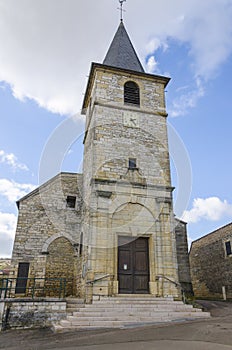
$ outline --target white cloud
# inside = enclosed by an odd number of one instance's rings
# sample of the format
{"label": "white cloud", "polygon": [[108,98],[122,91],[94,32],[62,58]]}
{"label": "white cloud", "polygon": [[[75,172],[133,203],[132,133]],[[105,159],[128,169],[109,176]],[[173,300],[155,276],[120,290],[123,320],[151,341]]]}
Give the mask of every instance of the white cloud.
{"label": "white cloud", "polygon": [[205,93],[203,85],[200,79],[198,77],[196,80],[196,85],[195,89],[189,91],[179,96],[179,97],[172,101],[172,106],[169,113],[172,117],[182,116],[187,114],[190,108],[195,108],[199,99],[199,98],[203,97]]}
{"label": "white cloud", "polygon": [[14,238],[16,229],[17,219],[16,215],[15,215],[11,213],[4,213],[0,212],[0,235],[1,237],[5,235],[9,236],[10,238]]}
{"label": "white cloud", "polygon": [[[166,43],[169,38],[175,39],[182,43],[187,43],[189,47],[189,54],[191,55],[195,76],[201,76],[208,79],[228,57],[231,53],[232,49],[231,39],[232,33],[231,17],[232,13],[232,4],[231,0],[205,0],[202,4],[202,0],[190,0],[187,2],[183,0],[179,0],[174,2],[170,0],[158,0],[152,6],[149,0],[145,7],[146,15],[142,13],[146,19],[146,24],[151,32],[149,37],[156,38],[156,42]],[[153,27],[151,27],[151,21],[153,18]],[[160,43],[157,47],[161,47]],[[152,7],[155,12],[152,12]]]}
{"label": "white cloud", "polygon": [[1,196],[5,196],[10,202],[14,202],[26,195],[28,193],[35,189],[36,186],[31,184],[21,184],[14,181],[11,181],[7,179],[0,179],[0,194]]}
{"label": "white cloud", "polygon": [[161,38],[159,38],[155,37],[151,39],[146,46],[146,52],[147,54],[151,54],[158,50],[160,48],[162,48],[164,52],[165,51],[168,49],[168,45],[164,38],[162,41]]}
{"label": "white cloud", "polygon": [[16,230],[17,218],[14,214],[8,213],[4,213],[0,212],[0,243],[1,241],[0,248],[0,257],[7,258],[11,257],[11,252],[13,247],[13,243],[15,235]]}
{"label": "white cloud", "polygon": [[[30,98],[36,101],[39,105],[52,111],[64,114],[72,114],[78,111],[81,106],[85,84],[91,61],[102,62],[118,24],[117,3],[113,0],[92,1],[62,0],[30,0],[10,1],[0,0],[0,80],[7,82],[11,85],[14,96],[20,99]],[[216,73],[218,69],[229,56],[232,50],[232,0],[226,0],[155,0],[146,0],[146,6],[139,0],[133,0],[126,3],[125,24],[136,48],[145,63],[147,54],[153,55],[158,48],[167,48],[168,39],[172,38],[182,43],[186,43],[189,48],[188,64],[193,67],[192,76],[207,79]],[[92,25],[86,25],[86,21]]]}
{"label": "white cloud", "polygon": [[222,201],[217,197],[210,197],[205,199],[200,198],[194,199],[192,209],[188,211],[189,210],[185,211],[182,217],[183,220],[189,223],[195,223],[200,221],[201,220],[217,221],[227,216],[232,216],[232,204],[229,204],[226,200]]}
{"label": "white cloud", "polygon": [[27,166],[24,164],[19,162],[16,156],[12,153],[7,153],[3,150],[0,150],[0,163],[5,163],[10,166],[13,170],[23,170],[27,171],[29,170]]}
{"label": "white cloud", "polygon": [[158,65],[157,61],[156,61],[154,56],[151,56],[148,60],[148,61],[146,65],[146,66],[148,73],[153,73],[158,72]]}

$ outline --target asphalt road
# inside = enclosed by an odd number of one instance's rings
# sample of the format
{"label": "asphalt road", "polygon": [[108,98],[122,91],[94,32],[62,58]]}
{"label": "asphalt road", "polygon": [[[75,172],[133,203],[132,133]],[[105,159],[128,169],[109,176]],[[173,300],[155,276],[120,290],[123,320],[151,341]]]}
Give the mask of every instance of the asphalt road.
{"label": "asphalt road", "polygon": [[200,303],[212,313],[212,318],[205,321],[197,321],[185,323],[175,323],[163,325],[157,325],[146,327],[113,330],[83,331],[71,332],[59,334],[53,334],[49,329],[16,331],[12,330],[0,333],[0,349],[9,350],[40,350],[55,349],[72,350],[76,349],[81,350],[162,350],[221,350],[232,349],[232,303],[224,302],[215,302],[201,301]]}

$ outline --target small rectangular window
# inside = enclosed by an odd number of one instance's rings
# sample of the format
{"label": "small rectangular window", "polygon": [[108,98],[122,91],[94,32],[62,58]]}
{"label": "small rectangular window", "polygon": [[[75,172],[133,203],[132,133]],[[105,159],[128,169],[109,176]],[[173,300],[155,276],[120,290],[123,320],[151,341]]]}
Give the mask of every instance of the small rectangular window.
{"label": "small rectangular window", "polygon": [[67,196],[66,203],[66,207],[69,208],[75,208],[76,204],[76,197],[74,196]]}
{"label": "small rectangular window", "polygon": [[136,169],[137,168],[136,159],[134,158],[129,158],[129,169]]}
{"label": "small rectangular window", "polygon": [[227,256],[232,255],[231,242],[229,241],[227,242],[225,242],[226,252]]}

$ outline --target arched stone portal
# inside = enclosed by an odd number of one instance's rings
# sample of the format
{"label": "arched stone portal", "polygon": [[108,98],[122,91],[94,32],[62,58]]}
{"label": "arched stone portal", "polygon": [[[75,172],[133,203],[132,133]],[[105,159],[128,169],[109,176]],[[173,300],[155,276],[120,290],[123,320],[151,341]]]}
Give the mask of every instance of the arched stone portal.
{"label": "arched stone portal", "polygon": [[113,216],[112,225],[115,238],[116,247],[115,252],[115,270],[118,282],[118,292],[125,294],[139,294],[150,293],[150,275],[153,275],[154,263],[153,241],[155,230],[155,220],[151,212],[147,208],[140,204],[136,203],[126,203],[119,207],[115,212]]}
{"label": "arched stone portal", "polygon": [[46,279],[45,284],[46,296],[59,296],[60,282],[59,280],[51,280],[56,279],[66,278],[66,296],[76,295],[75,265],[75,252],[73,247],[71,243],[64,237],[60,237],[51,242],[48,248],[48,254],[46,264],[46,270],[45,277]]}
{"label": "arched stone portal", "polygon": [[122,232],[131,236],[136,236],[138,237],[147,233],[152,232],[152,228],[155,224],[155,220],[151,212],[144,206],[140,204],[136,203],[125,203],[118,208],[113,215],[113,230],[116,232]]}

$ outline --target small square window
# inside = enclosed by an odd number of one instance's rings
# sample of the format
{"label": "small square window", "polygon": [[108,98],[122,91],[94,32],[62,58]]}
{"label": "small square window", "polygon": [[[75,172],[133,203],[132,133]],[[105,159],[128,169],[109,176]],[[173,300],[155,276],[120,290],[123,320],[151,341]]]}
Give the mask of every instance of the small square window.
{"label": "small square window", "polygon": [[137,168],[136,159],[134,158],[129,158],[129,169],[136,169]]}
{"label": "small square window", "polygon": [[231,242],[229,241],[227,242],[225,242],[226,253],[228,257],[229,256],[232,255]]}
{"label": "small square window", "polygon": [[76,204],[76,197],[74,196],[67,196],[66,203],[66,207],[69,208],[75,208]]}

